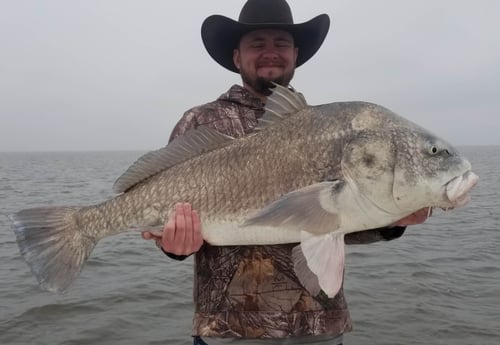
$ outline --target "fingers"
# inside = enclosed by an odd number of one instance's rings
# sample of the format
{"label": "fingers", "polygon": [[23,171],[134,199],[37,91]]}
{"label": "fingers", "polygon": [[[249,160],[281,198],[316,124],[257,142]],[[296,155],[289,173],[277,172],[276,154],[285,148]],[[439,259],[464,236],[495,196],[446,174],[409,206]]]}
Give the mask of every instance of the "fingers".
{"label": "fingers", "polygon": [[190,221],[191,215],[191,206],[188,202],[183,204],[176,204],[176,227],[175,240],[179,245],[181,250],[184,251],[187,245],[186,240],[189,236],[190,232],[192,232],[192,222]]}
{"label": "fingers", "polygon": [[147,240],[151,240],[153,238],[151,233],[148,231],[144,232],[141,232],[141,235],[143,239]]}
{"label": "fingers", "polygon": [[420,210],[419,210],[412,214],[411,214],[395,223],[393,224],[396,226],[406,226],[419,224],[424,223],[427,219],[429,217],[432,215],[432,208],[424,208]]}
{"label": "fingers", "polygon": [[176,219],[177,205],[175,209],[172,213],[171,213],[163,231],[162,242],[162,248],[168,252],[171,252],[172,248],[171,247],[173,244],[175,240],[176,226]]}
{"label": "fingers", "polygon": [[200,218],[198,214],[194,209],[192,213],[193,231],[193,237],[192,248],[194,252],[198,251],[203,244],[203,239],[201,231],[201,223]]}
{"label": "fingers", "polygon": [[163,231],[156,231],[150,230],[152,231],[142,231],[141,234],[142,238],[146,240],[156,240],[161,239],[163,235]]}
{"label": "fingers", "polygon": [[432,208],[428,207],[430,208],[424,208],[418,211],[413,214],[413,220],[415,223],[416,224],[420,224],[426,221],[426,219],[432,215]]}
{"label": "fingers", "polygon": [[161,243],[162,248],[166,251],[178,255],[189,255],[199,250],[199,249],[203,243],[201,232],[201,226],[200,219],[196,211],[192,210],[192,206],[188,203],[180,203],[175,206],[174,211],[169,218],[164,228]]}

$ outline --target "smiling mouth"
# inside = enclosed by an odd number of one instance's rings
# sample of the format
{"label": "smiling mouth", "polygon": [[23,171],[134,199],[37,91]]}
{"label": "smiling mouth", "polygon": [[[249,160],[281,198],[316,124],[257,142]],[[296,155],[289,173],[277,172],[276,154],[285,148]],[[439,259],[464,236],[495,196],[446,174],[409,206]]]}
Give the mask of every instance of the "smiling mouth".
{"label": "smiling mouth", "polygon": [[257,67],[257,69],[281,69],[284,67],[278,66],[261,66]]}
{"label": "smiling mouth", "polygon": [[284,62],[279,59],[262,59],[256,62],[256,66],[257,68],[270,67],[275,67],[284,68],[285,64]]}

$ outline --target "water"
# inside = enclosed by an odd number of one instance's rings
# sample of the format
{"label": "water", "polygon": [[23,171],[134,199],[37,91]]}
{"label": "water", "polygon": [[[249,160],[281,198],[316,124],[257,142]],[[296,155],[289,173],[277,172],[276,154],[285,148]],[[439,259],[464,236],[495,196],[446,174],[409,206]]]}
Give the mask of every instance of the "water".
{"label": "water", "polygon": [[[160,254],[153,243],[142,240],[138,234],[126,234],[105,239],[99,243],[78,280],[65,295],[56,295],[40,290],[19,253],[6,214],[25,208],[43,205],[81,205],[100,201],[112,195],[111,186],[117,176],[139,156],[140,152],[103,152],[99,153],[0,153],[0,344],[131,344],[189,344],[192,309],[192,260],[175,262]],[[497,173],[500,169],[500,147],[466,147],[460,149],[472,162],[475,171],[482,179],[472,194],[473,200],[466,208],[446,213],[437,211],[427,223],[409,228],[403,237],[392,242],[348,247],[345,288],[355,328],[345,338],[345,344],[448,344],[459,345],[500,343],[500,185]]]}

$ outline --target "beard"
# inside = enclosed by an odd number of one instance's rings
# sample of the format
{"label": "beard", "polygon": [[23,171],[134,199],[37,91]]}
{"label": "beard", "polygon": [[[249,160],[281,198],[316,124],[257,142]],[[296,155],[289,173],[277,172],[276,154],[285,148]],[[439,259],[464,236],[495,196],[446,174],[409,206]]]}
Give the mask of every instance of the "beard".
{"label": "beard", "polygon": [[240,69],[240,73],[242,80],[252,88],[256,92],[263,95],[267,96],[271,95],[272,91],[271,91],[274,87],[274,83],[283,86],[287,87],[294,75],[294,69],[289,73],[270,79],[268,78],[257,76],[258,77],[250,76],[244,69]]}

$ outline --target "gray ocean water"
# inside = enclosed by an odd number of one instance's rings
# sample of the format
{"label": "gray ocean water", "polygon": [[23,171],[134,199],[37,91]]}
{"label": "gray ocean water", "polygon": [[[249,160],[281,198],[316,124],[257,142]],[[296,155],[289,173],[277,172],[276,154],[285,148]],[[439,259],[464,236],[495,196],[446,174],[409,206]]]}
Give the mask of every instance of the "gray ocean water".
{"label": "gray ocean water", "polygon": [[[139,234],[130,233],[105,239],[100,242],[76,283],[65,295],[56,295],[40,290],[20,255],[6,214],[28,207],[55,205],[83,205],[100,201],[112,196],[111,188],[115,179],[139,156],[141,152],[73,153],[0,153],[0,344],[121,344],[189,344],[192,312],[192,260],[175,262],[162,255],[153,243],[142,240]],[[471,160],[475,172],[482,178],[472,194],[473,200],[464,208],[448,212],[435,211],[433,217],[424,224],[408,228],[403,238],[390,242],[349,247],[346,261],[345,290],[354,323],[354,331],[345,336],[345,344],[395,344],[444,344],[448,345],[500,344],[500,146],[492,147],[464,147],[459,150]]]}

